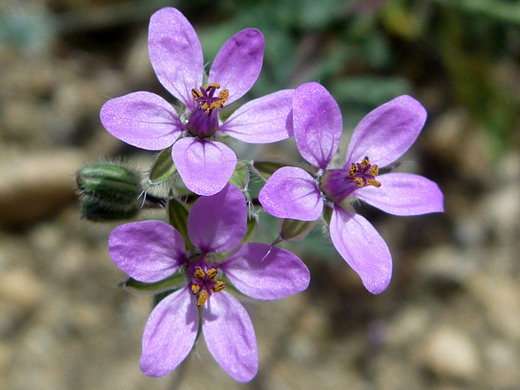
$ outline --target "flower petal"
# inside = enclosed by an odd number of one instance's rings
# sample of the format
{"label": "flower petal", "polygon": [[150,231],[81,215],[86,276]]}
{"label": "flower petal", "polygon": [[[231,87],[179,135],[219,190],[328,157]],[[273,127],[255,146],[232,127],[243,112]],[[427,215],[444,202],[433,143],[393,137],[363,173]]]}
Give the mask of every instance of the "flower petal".
{"label": "flower petal", "polygon": [[371,186],[361,188],[355,191],[353,195],[363,200],[371,205],[391,214],[404,216],[411,215],[418,215],[436,212],[443,212],[443,195],[437,184],[424,177],[418,175],[401,173],[390,173],[376,177],[381,184],[381,188],[376,188]]}
{"label": "flower petal", "polygon": [[233,249],[240,244],[245,236],[247,229],[247,207],[245,197],[241,191],[232,185],[227,185],[218,193],[212,196],[206,197],[201,197],[195,201],[191,209],[187,222],[188,234],[192,243],[204,252],[215,252],[222,253]]}
{"label": "flower petal", "polygon": [[160,377],[166,375],[175,369],[186,357],[192,349],[197,333],[199,321],[198,309],[192,294],[189,289],[186,287],[171,294],[162,300],[154,309],[148,319],[144,332],[142,342],[142,353],[140,361],[140,368],[145,375],[152,377]]}
{"label": "flower petal", "polygon": [[181,234],[170,225],[160,221],[143,221],[124,224],[113,230],[109,239],[109,254],[116,266],[136,280],[149,283],[161,280],[173,274],[185,258],[185,245]]}
{"label": "flower petal", "polygon": [[108,100],[103,106],[100,113],[101,122],[111,135],[133,146],[148,150],[160,150],[171,146],[181,133],[183,126],[175,111],[169,103],[161,97],[155,94],[147,92],[135,92],[121,97]]}
{"label": "flower petal", "polygon": [[310,280],[310,274],[308,269],[302,261],[294,254],[284,249],[260,243],[249,243],[243,245],[239,250],[229,255],[226,261],[220,265],[226,275],[236,288],[245,294],[255,299],[270,300],[283,298],[301,292],[308,287]]}
{"label": "flower petal", "polygon": [[405,95],[396,98],[378,107],[365,116],[357,126],[354,132],[348,149],[345,169],[349,169],[352,163],[361,162],[364,157],[368,156],[371,162],[383,167],[393,162],[403,155],[415,141],[421,131],[426,120],[427,114],[423,106],[416,100],[409,96]]}
{"label": "flower petal", "polygon": [[342,209],[338,206],[335,206],[330,223],[330,233],[333,244],[343,258],[361,278],[362,282],[369,292],[376,294],[380,293],[386,289],[390,281],[392,272],[392,261],[390,252],[384,240],[370,223],[363,217]]}
{"label": "flower petal", "polygon": [[259,200],[265,211],[278,218],[285,218],[296,219],[306,221],[313,221],[320,217],[323,210],[323,202],[321,195],[314,178],[302,169],[294,167],[284,167],[277,170],[269,179],[259,193]]}
{"label": "flower petal", "polygon": [[275,142],[288,138],[293,135],[292,120],[292,97],[295,90],[282,90],[251,101],[245,104],[235,111],[225,123],[220,127],[220,131],[225,132],[231,136],[244,142],[261,144]]}
{"label": "flower petal", "polygon": [[191,93],[192,88],[199,88],[203,82],[203,55],[201,45],[194,28],[181,12],[174,8],[163,8],[151,16],[149,28],[148,45],[151,63],[160,82],[168,91],[187,106],[191,111],[196,105]]}
{"label": "flower petal", "polygon": [[214,358],[225,371],[235,380],[241,382],[246,382],[250,380],[256,375],[258,368],[258,354],[255,333],[249,315],[237,299],[224,291],[212,295],[203,311],[202,327],[207,347]]}
{"label": "flower petal", "polygon": [[293,111],[294,133],[296,143],[299,151],[303,158],[311,164],[320,168],[325,169],[337,150],[341,137],[343,126],[342,118],[340,108],[334,99],[324,87],[317,83],[312,82],[304,84],[297,88],[293,96]]}
{"label": "flower petal", "polygon": [[265,43],[263,35],[258,29],[248,28],[237,33],[226,42],[220,50],[215,59],[211,67],[208,79],[208,83],[217,83],[221,85],[221,90],[226,89],[230,92],[225,104],[230,104],[237,100],[250,90],[257,79],[262,67],[264,48]]}
{"label": "flower petal", "polygon": [[173,145],[172,152],[172,158],[179,173],[187,188],[198,195],[209,196],[217,193],[225,186],[231,177],[235,169],[237,161],[237,157],[232,149],[222,143],[213,141],[202,141],[197,138],[188,137],[179,140]]}

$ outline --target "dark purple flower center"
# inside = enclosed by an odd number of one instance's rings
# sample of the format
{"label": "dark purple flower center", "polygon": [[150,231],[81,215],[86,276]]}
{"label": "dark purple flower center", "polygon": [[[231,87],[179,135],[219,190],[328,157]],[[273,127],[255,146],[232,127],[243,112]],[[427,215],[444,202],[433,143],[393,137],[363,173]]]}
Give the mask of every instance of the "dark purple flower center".
{"label": "dark purple flower center", "polygon": [[363,160],[359,163],[353,163],[348,171],[341,169],[327,170],[321,178],[320,185],[321,190],[329,200],[336,202],[340,202],[358,188],[361,188],[367,186],[373,186],[377,188],[381,187],[381,183],[376,178],[379,172],[378,166],[375,164],[371,164],[368,156],[365,156]]}
{"label": "dark purple flower center", "polygon": [[198,265],[194,265],[189,268],[189,274],[192,292],[197,298],[197,306],[200,307],[206,303],[211,294],[223,290],[226,286],[226,282],[217,280],[218,278],[218,268],[201,263]]}
{"label": "dark purple flower center", "polygon": [[220,85],[216,83],[213,83],[199,89],[192,89],[192,96],[198,105],[192,113],[186,127],[191,134],[200,138],[204,138],[212,136],[219,129],[218,110],[224,107],[224,105],[229,95],[229,91],[226,88],[219,92],[218,96],[215,96],[216,90],[220,89]]}

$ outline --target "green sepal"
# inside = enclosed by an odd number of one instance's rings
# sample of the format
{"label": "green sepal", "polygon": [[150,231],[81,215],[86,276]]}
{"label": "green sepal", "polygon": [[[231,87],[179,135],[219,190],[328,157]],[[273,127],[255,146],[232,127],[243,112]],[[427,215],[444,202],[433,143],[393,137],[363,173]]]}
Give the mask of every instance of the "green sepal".
{"label": "green sepal", "polygon": [[170,289],[172,290],[169,290],[153,295],[152,308],[152,309],[156,307],[162,300],[177,290],[173,289]]}
{"label": "green sepal", "polygon": [[126,291],[132,293],[136,295],[155,295],[166,291],[175,289],[184,283],[184,276],[181,272],[177,272],[171,276],[157,282],[151,283],[147,283],[138,281],[132,278],[120,283],[119,286],[123,288]]}
{"label": "green sepal", "polygon": [[229,182],[231,184],[242,190],[246,189],[249,183],[250,178],[248,164],[242,161],[238,161],[234,172]]}
{"label": "green sepal", "polygon": [[177,171],[176,167],[172,159],[171,152],[172,147],[170,147],[160,152],[150,171],[148,181],[149,184],[154,185],[159,184],[166,181],[172,177]]}
{"label": "green sepal", "polygon": [[262,160],[260,161],[252,161],[251,166],[256,173],[267,181],[274,173],[274,172],[283,167],[287,166],[287,164],[281,161],[273,160]]}
{"label": "green sepal", "polygon": [[186,207],[183,203],[176,199],[174,197],[168,201],[168,218],[169,222],[182,236],[184,240],[185,244],[186,252],[194,247],[189,238],[187,226],[188,215],[189,213]]}
{"label": "green sepal", "polygon": [[260,176],[266,180],[267,180],[279,169],[287,166],[296,167],[300,168],[307,172],[312,176],[315,176],[319,169],[315,167],[308,164],[298,164],[290,163],[279,160],[262,160],[260,161],[252,161],[251,164],[252,169]]}
{"label": "green sepal", "polygon": [[125,206],[134,204],[143,190],[141,183],[141,175],[130,169],[114,163],[91,163],[84,166],[76,172],[76,182],[81,193],[89,198],[93,198],[108,205],[119,206]]}
{"label": "green sepal", "polygon": [[249,215],[248,217],[247,224],[247,229],[246,234],[242,242],[243,243],[245,243],[252,239],[258,230],[258,221],[257,217],[253,215]]}
{"label": "green sepal", "polygon": [[282,241],[299,241],[306,237],[309,232],[313,229],[317,221],[304,221],[292,219],[282,219],[279,223],[279,239]]}
{"label": "green sepal", "polygon": [[324,219],[327,225],[330,225],[330,221],[332,216],[333,209],[330,207],[326,206],[324,209],[323,215],[323,219]]}
{"label": "green sepal", "polygon": [[111,205],[106,202],[100,201],[96,199],[84,199],[82,206],[82,213],[81,218],[96,222],[107,222],[134,218],[139,213],[140,209],[139,205],[135,202],[128,206],[117,205],[115,206]]}

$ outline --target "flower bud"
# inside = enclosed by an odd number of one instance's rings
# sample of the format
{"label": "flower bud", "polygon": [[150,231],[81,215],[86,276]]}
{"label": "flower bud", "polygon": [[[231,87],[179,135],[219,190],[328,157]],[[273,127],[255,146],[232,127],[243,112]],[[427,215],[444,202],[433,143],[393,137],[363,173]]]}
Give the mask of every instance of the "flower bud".
{"label": "flower bud", "polygon": [[141,184],[141,178],[139,174],[125,167],[111,163],[92,163],[84,166],[76,172],[76,182],[83,198],[82,213],[82,217],[94,221],[108,221],[132,218],[136,216],[140,209],[140,201],[137,199],[143,190]]}
{"label": "flower bud", "polygon": [[139,174],[125,167],[111,163],[92,163],[84,166],[76,172],[76,180],[78,187],[82,194],[89,198],[93,198],[97,200],[107,202],[108,204],[127,205],[134,204],[143,190],[141,184],[141,178]]}
{"label": "flower bud", "polygon": [[306,237],[309,232],[313,229],[317,221],[305,221],[290,219],[281,219],[279,225],[279,240],[284,241],[299,241]]}

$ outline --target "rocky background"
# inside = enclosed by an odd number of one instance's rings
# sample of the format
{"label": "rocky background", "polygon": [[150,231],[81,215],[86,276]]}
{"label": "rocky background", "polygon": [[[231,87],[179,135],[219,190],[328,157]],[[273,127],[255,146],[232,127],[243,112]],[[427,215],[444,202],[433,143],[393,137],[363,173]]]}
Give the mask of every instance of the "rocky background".
{"label": "rocky background", "polygon": [[[520,389],[520,243],[520,91],[520,4],[504,0],[343,1],[335,0],[239,1],[4,0],[0,7],[0,388],[9,390],[64,389],[349,389],[486,389],[509,390]],[[156,380],[142,375],[138,366],[142,331],[151,307],[150,297],[132,296],[116,286],[126,276],[111,263],[107,249],[107,236],[118,223],[96,224],[82,219],[73,174],[85,162],[121,159],[144,171],[153,156],[125,145],[109,135],[99,123],[99,109],[107,99],[138,90],[153,91],[169,98],[154,76],[147,54],[147,24],[151,13],[167,4],[181,9],[199,32],[208,62],[227,38],[244,27],[260,27],[267,39],[264,68],[250,98],[313,80],[322,82],[338,100],[345,116],[345,140],[361,117],[377,105],[408,92],[424,104],[430,116],[418,142],[402,160],[401,170],[420,173],[438,182],[445,195],[445,214],[403,218],[386,215],[365,205],[359,208],[389,243],[394,260],[394,277],[387,291],[375,297],[366,292],[353,271],[341,260],[319,226],[306,241],[290,245],[310,267],[313,281],[305,293],[279,301],[249,305],[259,342],[260,372],[250,384],[236,384],[212,361],[202,339],[183,365],[169,376]],[[298,159],[292,139],[279,145],[243,150],[242,154]],[[256,239],[268,241],[274,239],[276,223],[263,214],[260,221],[266,226]],[[162,210],[140,214],[141,219],[164,218]]]}

